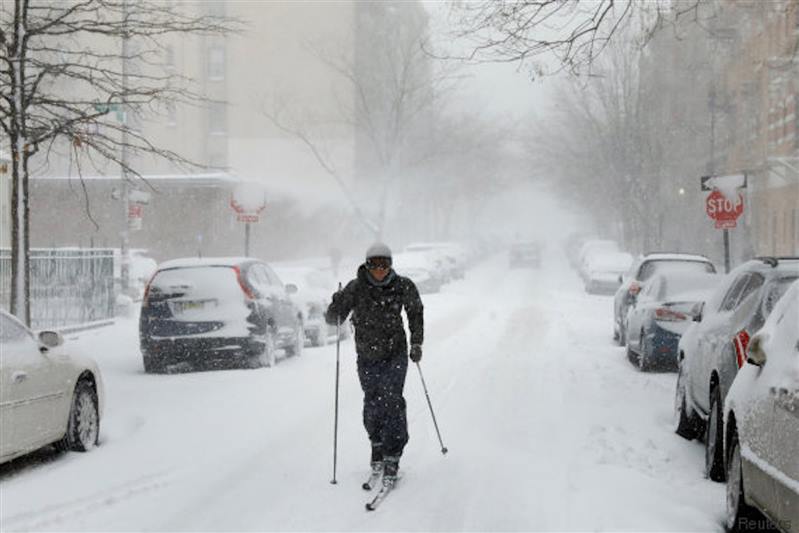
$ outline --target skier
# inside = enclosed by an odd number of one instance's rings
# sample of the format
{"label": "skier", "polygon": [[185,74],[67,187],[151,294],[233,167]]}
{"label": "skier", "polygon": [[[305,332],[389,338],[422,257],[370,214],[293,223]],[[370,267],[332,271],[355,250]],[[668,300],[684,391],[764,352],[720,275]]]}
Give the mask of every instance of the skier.
{"label": "skier", "polygon": [[[423,305],[415,284],[408,278],[398,275],[392,268],[391,250],[385,244],[376,243],[367,250],[365,261],[358,269],[356,278],[334,294],[326,313],[326,321],[332,325],[345,320],[352,310],[351,322],[354,326],[359,380],[364,393],[363,422],[371,444],[371,462],[372,476],[364,488],[369,489],[382,473],[383,486],[391,489],[396,481],[400,458],[408,439],[405,399],[403,393],[409,358],[414,362],[420,362],[422,355],[423,331]],[[403,307],[406,311],[410,332],[410,352],[408,352],[407,341],[401,314]]]}

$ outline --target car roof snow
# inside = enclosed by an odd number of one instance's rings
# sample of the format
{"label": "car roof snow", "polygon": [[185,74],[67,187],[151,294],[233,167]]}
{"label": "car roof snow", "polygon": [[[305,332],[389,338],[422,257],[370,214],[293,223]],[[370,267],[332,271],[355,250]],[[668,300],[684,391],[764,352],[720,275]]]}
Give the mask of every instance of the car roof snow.
{"label": "car roof snow", "polygon": [[158,265],[158,270],[178,268],[188,268],[208,266],[218,266],[231,267],[241,265],[245,263],[257,261],[257,259],[246,257],[208,257],[206,258],[183,258],[168,260]]}

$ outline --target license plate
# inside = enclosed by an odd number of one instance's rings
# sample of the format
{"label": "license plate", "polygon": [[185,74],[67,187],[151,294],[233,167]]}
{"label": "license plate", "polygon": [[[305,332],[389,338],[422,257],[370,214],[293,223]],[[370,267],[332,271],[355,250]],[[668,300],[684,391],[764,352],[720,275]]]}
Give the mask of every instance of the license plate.
{"label": "license plate", "polygon": [[176,301],[172,302],[172,309],[174,314],[182,314],[188,311],[202,310],[211,302],[203,300],[204,301]]}

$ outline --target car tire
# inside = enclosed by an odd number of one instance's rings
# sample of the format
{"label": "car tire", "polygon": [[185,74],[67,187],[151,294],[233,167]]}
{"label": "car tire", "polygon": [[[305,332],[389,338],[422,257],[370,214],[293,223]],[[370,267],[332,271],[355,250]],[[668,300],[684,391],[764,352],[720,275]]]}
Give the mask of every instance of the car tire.
{"label": "car tire", "polygon": [[83,452],[88,451],[98,444],[100,423],[97,394],[94,385],[87,379],[82,379],[76,384],[72,399],[66,433],[58,445],[59,449]]}
{"label": "car tire", "polygon": [[744,486],[740,445],[737,433],[733,433],[730,442],[730,452],[727,463],[726,508],[726,523],[727,531],[733,532],[752,531],[751,523],[765,519],[758,510],[746,503],[744,495]]}
{"label": "car tire", "polygon": [[645,337],[645,332],[642,328],[640,335],[639,348],[640,348],[637,360],[637,366],[640,372],[645,372],[650,368],[651,364],[651,358],[648,352],[647,343]]}
{"label": "car tire", "polygon": [[631,364],[632,364],[637,367],[638,365],[638,360],[639,356],[631,349],[629,342],[627,344],[626,352],[627,358]]}
{"label": "car tire", "polygon": [[295,331],[295,336],[292,344],[286,347],[287,354],[291,356],[301,356],[303,351],[305,339],[303,323],[299,323]]}
{"label": "car tire", "polygon": [[685,378],[681,362],[678,362],[678,371],[677,382],[675,388],[674,411],[673,419],[674,421],[674,430],[676,434],[688,440],[694,440],[699,434],[699,426],[695,412],[688,413],[686,403]]}
{"label": "car tire", "polygon": [[247,358],[247,367],[252,368],[273,367],[276,363],[276,348],[273,334],[268,328],[266,333],[257,339],[258,350]]}
{"label": "car tire", "polygon": [[710,405],[708,418],[705,430],[705,476],[709,479],[719,482],[723,482],[725,478],[723,454],[723,433],[720,392],[717,386],[712,386],[710,396]]}

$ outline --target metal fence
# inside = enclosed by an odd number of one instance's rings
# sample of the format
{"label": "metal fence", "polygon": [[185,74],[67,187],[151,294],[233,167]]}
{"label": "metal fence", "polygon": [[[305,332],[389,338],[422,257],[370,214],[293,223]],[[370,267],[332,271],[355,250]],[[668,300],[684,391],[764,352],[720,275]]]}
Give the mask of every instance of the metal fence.
{"label": "metal fence", "polygon": [[[30,249],[31,328],[35,329],[54,328],[112,318],[114,314],[114,249],[53,248],[49,249]],[[0,248],[0,306],[8,311],[10,306],[11,282],[11,251],[7,248]]]}

